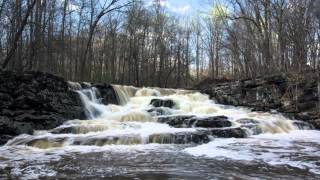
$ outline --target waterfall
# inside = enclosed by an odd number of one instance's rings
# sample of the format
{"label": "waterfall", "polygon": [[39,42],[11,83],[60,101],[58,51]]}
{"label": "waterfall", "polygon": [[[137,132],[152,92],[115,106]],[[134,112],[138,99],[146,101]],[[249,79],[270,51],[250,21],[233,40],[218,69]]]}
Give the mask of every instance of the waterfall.
{"label": "waterfall", "polygon": [[118,101],[120,105],[124,105],[128,103],[131,97],[135,96],[135,94],[138,89],[138,88],[131,86],[112,85],[112,86],[114,89],[117,95]]}
{"label": "waterfall", "polygon": [[[209,158],[218,158],[220,163],[222,158],[227,158],[227,162],[231,162],[231,166],[240,163],[243,159],[244,165],[248,164],[248,160],[257,163],[276,163],[274,169],[279,167],[278,162],[288,164],[282,169],[287,169],[293,164],[309,168],[299,172],[311,169],[319,169],[316,159],[320,159],[319,148],[320,132],[313,131],[311,126],[307,123],[296,120],[291,120],[282,115],[275,112],[254,112],[246,108],[221,105],[211,100],[208,95],[189,90],[152,88],[137,88],[130,86],[113,85],[114,90],[121,105],[110,104],[106,105],[102,104],[100,97],[105,97],[105,94],[114,96],[113,92],[108,94],[88,83],[80,83],[69,82],[69,88],[79,93],[88,120],[71,120],[53,129],[46,131],[35,131],[33,135],[23,134],[11,139],[0,151],[0,180],[2,176],[1,172],[4,162],[12,163],[9,167],[16,167],[17,161],[25,157],[29,164],[23,164],[21,172],[25,172],[25,166],[34,164],[33,156],[38,160],[47,160],[46,157],[52,155],[57,156],[59,162],[69,162],[69,156],[75,157],[74,161],[80,161],[84,163],[103,158],[109,158],[100,163],[104,167],[104,163],[111,159],[111,165],[117,162],[117,158],[123,159],[123,155],[130,154],[126,157],[133,157],[138,160],[134,162],[139,168],[142,162],[147,162],[147,165],[142,167],[151,166],[156,163],[148,163],[153,156],[164,156],[164,166],[168,167],[168,161],[179,156],[184,159],[191,158],[188,162],[192,163],[206,155],[201,161],[204,165]],[[190,155],[202,157],[192,159]],[[293,168],[289,173],[295,172],[297,168]],[[59,157],[68,157],[67,161]],[[139,158],[148,158],[143,161]],[[104,153],[100,157],[99,152]],[[181,167],[180,163],[175,167]]]}
{"label": "waterfall", "polygon": [[96,95],[98,90],[94,87],[93,87],[89,89],[85,89],[79,90],[77,91],[80,96],[82,102],[85,108],[85,111],[87,118],[92,119],[94,119],[98,117],[105,111],[105,107],[100,101],[97,97],[97,95]]}
{"label": "waterfall", "polygon": [[[152,88],[137,88],[130,86],[125,86],[113,85],[121,105],[107,105],[101,104],[99,97],[99,90],[91,85],[87,85],[85,89],[76,90],[79,94],[87,115],[88,121],[82,120],[74,120],[66,122],[63,125],[51,130],[49,134],[40,134],[32,136],[21,136],[7,143],[7,145],[19,145],[24,144],[45,149],[48,148],[61,147],[71,145],[86,145],[103,146],[113,144],[123,144],[127,145],[138,144],[158,143],[163,144],[187,144],[194,143],[199,144],[209,142],[212,137],[221,138],[235,137],[238,138],[263,134],[278,134],[289,133],[300,129],[305,130],[311,129],[308,124],[303,122],[290,120],[280,114],[273,113],[253,112],[246,108],[230,107],[217,104],[210,100],[208,95],[193,91]],[[154,99],[158,101],[164,101],[169,100],[174,101],[175,107],[157,107],[149,103]],[[73,87],[79,89],[79,85],[73,82]]]}
{"label": "waterfall", "polygon": [[120,105],[126,105],[130,100],[130,98],[137,96],[166,96],[176,94],[184,95],[187,94],[194,93],[197,91],[187,90],[178,89],[158,88],[157,87],[151,88],[143,87],[145,88],[139,88],[131,86],[116,85],[112,85],[112,86],[115,91],[117,95],[118,101]]}

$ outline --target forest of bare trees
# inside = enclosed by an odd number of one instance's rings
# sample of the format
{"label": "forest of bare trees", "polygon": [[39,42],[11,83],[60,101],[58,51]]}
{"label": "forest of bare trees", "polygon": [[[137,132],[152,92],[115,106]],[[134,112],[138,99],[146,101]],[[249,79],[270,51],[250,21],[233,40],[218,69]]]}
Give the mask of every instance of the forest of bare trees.
{"label": "forest of bare trees", "polygon": [[251,78],[270,74],[314,71],[318,69],[320,53],[320,5],[319,0],[232,0],[204,2],[208,9],[183,17],[171,13],[162,5],[160,0],[155,0],[152,4],[137,0],[0,0],[0,64],[2,69],[13,70],[20,72],[28,70],[39,70],[59,75],[74,81],[91,81],[142,86],[177,87],[189,87],[206,78],[226,78],[230,79]]}

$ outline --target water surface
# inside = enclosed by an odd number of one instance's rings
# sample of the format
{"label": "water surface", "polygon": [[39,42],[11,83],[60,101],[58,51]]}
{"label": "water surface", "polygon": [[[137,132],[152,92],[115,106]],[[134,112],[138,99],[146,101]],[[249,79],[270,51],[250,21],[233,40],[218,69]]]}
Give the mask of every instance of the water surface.
{"label": "water surface", "polygon": [[[205,95],[196,92],[167,89],[136,88],[121,86],[115,86],[122,105],[110,105],[106,106],[99,103],[99,99],[95,88],[79,91],[84,104],[89,120],[84,121],[76,120],[69,121],[54,130],[37,132],[33,135],[21,135],[8,142],[5,146],[0,147],[0,179],[41,179],[56,178],[79,179],[179,179],[320,179],[320,132],[311,129],[306,126],[298,128],[293,121],[288,119],[277,113],[270,113],[252,112],[248,109],[220,105],[215,103]],[[210,142],[205,144],[167,144],[162,141],[153,141],[151,137],[156,134],[161,138],[164,134],[187,133],[195,132],[202,128],[173,128],[166,124],[157,123],[158,116],[146,111],[151,109],[150,101],[155,98],[170,99],[175,102],[174,108],[162,108],[165,115],[194,115],[201,117],[225,115],[232,121],[232,127],[243,127],[241,119],[250,119],[257,123],[255,129],[247,128],[248,137],[243,139],[229,138],[225,139],[212,137]]]}

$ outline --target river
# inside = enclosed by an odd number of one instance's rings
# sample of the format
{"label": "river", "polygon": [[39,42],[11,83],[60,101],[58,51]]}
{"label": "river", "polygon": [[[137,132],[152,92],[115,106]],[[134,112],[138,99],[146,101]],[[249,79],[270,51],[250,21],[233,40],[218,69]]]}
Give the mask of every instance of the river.
{"label": "river", "polygon": [[[114,85],[121,105],[104,105],[100,103],[98,89],[92,88],[78,91],[86,110],[88,120],[72,120],[54,129],[47,131],[37,131],[32,135],[20,135],[11,140],[4,146],[0,147],[0,179],[46,179],[50,178],[81,179],[247,179],[320,179],[320,131],[313,130],[311,126],[302,122],[288,119],[276,112],[253,112],[249,109],[222,105],[216,103],[207,96],[198,92],[183,90],[151,88],[139,88]],[[215,128],[198,124],[207,118],[217,116],[221,119]],[[172,107],[155,107],[149,104],[154,99],[173,102]],[[184,116],[190,119],[197,119],[191,125],[186,123],[171,125],[178,122],[174,118]],[[171,116],[171,124],[161,120]],[[236,135],[228,138],[228,132],[236,131]],[[238,132],[244,132],[238,137]]]}

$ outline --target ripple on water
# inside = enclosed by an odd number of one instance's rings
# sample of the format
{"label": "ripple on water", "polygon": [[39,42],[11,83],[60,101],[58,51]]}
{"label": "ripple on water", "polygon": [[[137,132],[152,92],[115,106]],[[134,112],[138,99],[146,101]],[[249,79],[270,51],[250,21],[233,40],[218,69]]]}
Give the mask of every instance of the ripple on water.
{"label": "ripple on water", "polygon": [[259,161],[267,163],[271,165],[286,165],[309,171],[320,175],[320,168],[319,164],[320,156],[319,150],[320,150],[320,131],[304,131],[296,130],[289,133],[271,134],[264,134],[245,139],[217,139],[207,144],[202,145],[185,149],[184,152],[196,156],[204,156],[212,158],[224,159],[225,158],[235,160],[248,161]]}
{"label": "ripple on water", "polygon": [[[17,178],[29,179],[48,178],[52,177],[81,179],[104,178],[133,179],[131,178],[150,179],[207,179],[211,178],[224,179],[255,179],[260,178],[271,179],[275,178],[290,179],[316,179],[320,174],[320,146],[319,142],[320,136],[319,131],[293,131],[295,128],[292,122],[279,114],[251,112],[247,109],[215,104],[208,96],[198,93],[191,94],[186,91],[169,90],[142,89],[139,93],[137,88],[131,87],[122,88],[117,86],[122,95],[122,106],[109,105],[105,106],[94,102],[86,102],[87,107],[92,108],[91,115],[96,117],[89,121],[72,120],[53,130],[37,132],[33,135],[21,135],[10,141],[6,146],[0,147],[0,179]],[[195,132],[197,128],[173,128],[166,124],[158,124],[155,117],[150,115],[147,111],[151,108],[150,101],[154,98],[174,100],[176,106],[170,110],[170,114],[177,115],[195,115],[199,117],[225,115],[229,117],[233,127],[237,127],[242,125],[239,120],[251,122],[253,126],[258,124],[263,134],[244,139],[215,139],[210,143],[197,146],[192,144],[186,145],[144,144],[153,142],[144,141],[154,134],[168,133]],[[113,141],[123,143],[118,145],[99,144],[103,147],[98,147],[96,143],[86,146],[80,143],[76,145],[76,140],[103,139],[110,136],[113,140],[126,135],[132,135],[141,139],[132,145],[124,145],[124,141]],[[43,147],[47,149],[38,149],[27,145]],[[57,143],[53,147],[48,141]],[[30,140],[36,140],[35,142],[30,144]],[[91,98],[83,98],[88,101]],[[134,97],[135,93],[139,97]],[[95,110],[99,110],[97,114]]]}

